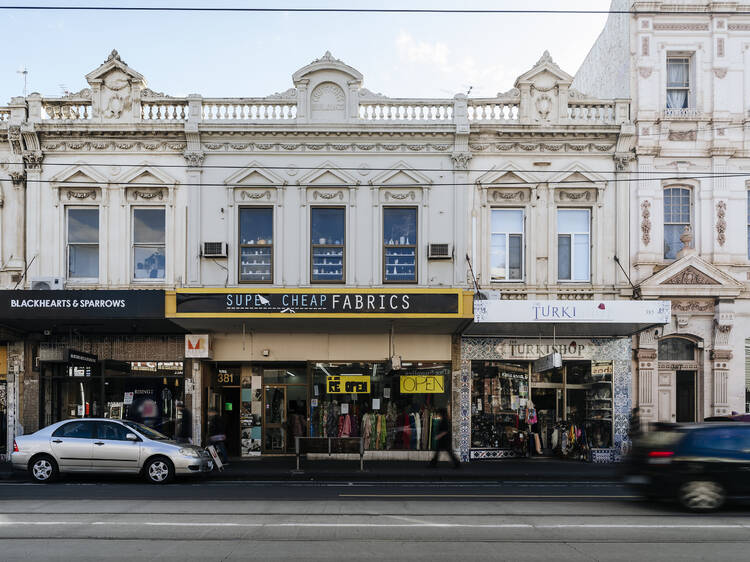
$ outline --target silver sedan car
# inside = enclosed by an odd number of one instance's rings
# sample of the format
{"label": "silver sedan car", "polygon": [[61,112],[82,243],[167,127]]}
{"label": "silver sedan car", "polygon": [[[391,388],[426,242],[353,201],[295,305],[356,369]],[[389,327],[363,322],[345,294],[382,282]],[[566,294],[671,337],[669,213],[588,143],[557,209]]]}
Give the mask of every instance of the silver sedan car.
{"label": "silver sedan car", "polygon": [[125,420],[86,418],[58,422],[31,434],[16,437],[11,458],[13,469],[28,471],[36,482],[48,482],[54,480],[59,473],[96,472],[143,474],[148,481],[157,484],[169,482],[176,475],[207,473],[214,469],[210,454],[203,448],[171,441],[164,435],[142,424]]}

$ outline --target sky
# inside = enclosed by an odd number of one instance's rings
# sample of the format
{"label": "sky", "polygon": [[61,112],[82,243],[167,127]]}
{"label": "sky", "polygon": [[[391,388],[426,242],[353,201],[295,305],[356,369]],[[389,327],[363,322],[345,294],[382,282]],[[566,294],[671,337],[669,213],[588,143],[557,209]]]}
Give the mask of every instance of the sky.
{"label": "sky", "polygon": [[[0,10],[0,24],[4,47],[0,62],[0,106],[23,93],[23,76],[16,71],[27,68],[28,92],[38,92],[45,96],[58,96],[87,87],[84,75],[98,67],[115,48],[129,66],[146,77],[149,88],[175,96],[197,93],[207,97],[261,97],[292,88],[291,74],[328,51],[362,73],[366,88],[393,97],[444,98],[471,90],[471,96],[489,97],[512,88],[516,77],[532,67],[546,49],[566,72],[574,74],[603,28],[606,14],[547,15],[365,14],[141,12]],[[325,8],[383,7],[397,8],[556,9],[607,10],[610,0],[529,0],[524,3],[506,0],[430,0],[268,0],[252,1],[212,0],[83,0],[73,1],[45,0],[27,5],[316,7]],[[19,5],[17,0],[0,0],[0,6]]]}

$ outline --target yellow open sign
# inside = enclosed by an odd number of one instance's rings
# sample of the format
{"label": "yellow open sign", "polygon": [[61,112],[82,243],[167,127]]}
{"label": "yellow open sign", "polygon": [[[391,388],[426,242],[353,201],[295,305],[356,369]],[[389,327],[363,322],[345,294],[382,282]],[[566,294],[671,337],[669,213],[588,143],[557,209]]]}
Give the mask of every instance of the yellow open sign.
{"label": "yellow open sign", "polygon": [[370,394],[370,389],[371,377],[362,375],[331,375],[327,377],[327,393],[332,394]]}
{"label": "yellow open sign", "polygon": [[404,375],[400,377],[400,391],[402,394],[441,393],[445,392],[444,383],[444,375]]}

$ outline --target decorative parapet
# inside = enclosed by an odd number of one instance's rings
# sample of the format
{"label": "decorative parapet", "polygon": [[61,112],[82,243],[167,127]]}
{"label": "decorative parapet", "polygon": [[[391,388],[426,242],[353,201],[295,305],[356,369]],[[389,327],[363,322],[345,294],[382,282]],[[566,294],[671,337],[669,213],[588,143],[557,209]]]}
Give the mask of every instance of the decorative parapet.
{"label": "decorative parapet", "polygon": [[[546,51],[533,68],[520,77],[513,88],[494,97],[469,98],[461,93],[452,98],[393,98],[364,89],[362,75],[328,52],[292,75],[294,87],[265,97],[203,98],[199,96],[175,97],[148,88],[144,77],[126,65],[116,50],[102,64],[86,76],[90,87],[59,97],[39,97],[34,106],[29,95],[29,121],[38,113],[38,121],[75,122],[104,122],[211,123],[215,122],[300,124],[321,123],[432,125],[456,126],[458,134],[468,132],[470,126],[499,124],[574,125],[616,125],[629,121],[629,102],[625,100],[607,100],[592,98],[570,88],[572,77],[559,68]],[[11,108],[0,108],[0,123],[12,121]]]}

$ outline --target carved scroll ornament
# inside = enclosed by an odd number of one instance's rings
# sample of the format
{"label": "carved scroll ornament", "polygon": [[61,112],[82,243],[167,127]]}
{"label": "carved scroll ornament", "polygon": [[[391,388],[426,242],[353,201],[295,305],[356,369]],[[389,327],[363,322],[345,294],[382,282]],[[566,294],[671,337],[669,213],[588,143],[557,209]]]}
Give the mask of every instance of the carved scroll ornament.
{"label": "carved scroll ornament", "polygon": [[651,229],[650,212],[651,203],[647,200],[644,200],[641,204],[641,214],[642,218],[641,225],[642,239],[643,243],[647,246],[650,242],[650,233]]}

